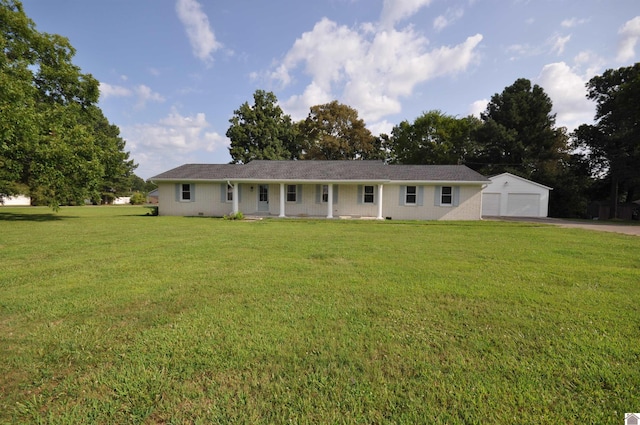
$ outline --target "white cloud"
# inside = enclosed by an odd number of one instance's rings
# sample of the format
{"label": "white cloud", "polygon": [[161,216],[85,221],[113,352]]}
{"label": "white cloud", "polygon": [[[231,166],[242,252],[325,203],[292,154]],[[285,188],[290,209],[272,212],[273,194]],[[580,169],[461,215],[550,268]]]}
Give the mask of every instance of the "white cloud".
{"label": "white cloud", "polygon": [[101,82],[99,84],[99,89],[101,97],[105,99],[112,97],[127,97],[132,95],[132,91],[122,86],[112,85],[107,83]]}
{"label": "white cloud", "polygon": [[164,97],[154,91],[146,85],[139,85],[131,89],[126,87],[100,82],[100,94],[103,99],[121,97],[130,97],[135,95],[137,99],[135,107],[137,109],[143,109],[148,102],[164,102]]}
{"label": "white cloud", "polygon": [[553,112],[557,114],[556,118],[558,126],[566,126],[570,132],[581,124],[592,122],[595,112],[595,104],[586,98],[587,91],[585,85],[588,81],[589,77],[578,74],[564,62],[559,62],[550,64],[544,66],[537,78],[537,82],[545,91],[553,102]]}
{"label": "white cloud", "polygon": [[617,60],[620,62],[626,62],[633,59],[635,55],[635,47],[640,37],[640,16],[636,16],[636,17],[626,22],[619,31],[622,38],[620,41],[617,53]]}
{"label": "white cloud", "polygon": [[506,47],[506,51],[511,55],[509,58],[510,61],[514,61],[524,57],[529,57],[536,56],[542,53],[542,48],[532,46],[528,44],[514,44]]}
{"label": "white cloud", "polygon": [[559,36],[561,35],[556,35],[551,38],[549,42],[551,45],[551,52],[560,55],[564,52],[565,46],[570,39],[572,35],[568,35],[564,37]]}
{"label": "white cloud", "polygon": [[572,28],[585,23],[589,22],[589,20],[587,19],[580,19],[573,17],[575,18],[566,19],[561,22],[561,26],[565,28]]}
{"label": "white cloud", "polygon": [[393,128],[396,124],[394,124],[386,120],[381,120],[383,121],[376,122],[372,124],[368,124],[367,127],[371,132],[375,136],[385,133],[384,134],[390,135]]}
{"label": "white cloud", "polygon": [[314,82],[308,85],[302,95],[296,96],[297,95],[292,96],[283,103],[283,107],[295,122],[306,118],[310,111],[311,106],[329,103],[334,99],[329,92],[325,91]]}
{"label": "white cloud", "polygon": [[523,58],[538,56],[550,51],[552,53],[559,55],[563,54],[566,44],[571,40],[571,35],[563,36],[555,34],[546,40],[544,44],[537,45],[525,44],[514,44],[507,47],[506,51],[513,56],[509,58],[511,61]]}
{"label": "white cloud", "polygon": [[442,30],[450,25],[457,20],[461,18],[464,14],[464,10],[460,8],[452,9],[450,8],[446,11],[445,15],[441,15],[437,17],[434,21],[433,25],[434,29],[438,32]]}
{"label": "white cloud", "polygon": [[200,4],[195,0],[177,0],[176,5],[176,10],[178,17],[184,26],[195,56],[207,64],[211,64],[213,60],[212,53],[222,46],[216,39],[214,34],[210,27],[210,24],[207,15],[203,12]]}
{"label": "white cloud", "polygon": [[573,61],[576,67],[583,70],[582,72],[584,75],[591,76],[598,74],[606,65],[606,60],[595,53],[591,51],[587,50],[581,52],[574,57]]}
{"label": "white cloud", "polygon": [[440,31],[449,25],[449,21],[447,19],[444,15],[440,15],[434,19],[433,25],[434,29],[438,32]]}
{"label": "white cloud", "polygon": [[482,39],[482,35],[476,34],[457,46],[445,46],[427,51],[428,40],[409,27],[400,31],[392,29],[372,32],[370,26],[364,25],[356,29],[341,26],[325,18],[314,26],[313,30],[302,35],[294,44],[281,63],[277,64],[271,76],[285,86],[294,83],[293,72],[302,65],[304,73],[312,79],[302,96],[294,96],[284,103],[288,113],[293,114],[290,109],[302,110],[319,103],[337,99],[355,108],[364,120],[377,121],[386,115],[398,113],[401,109],[400,98],[411,94],[416,85],[431,79],[464,71],[474,61],[476,48]]}
{"label": "white cloud", "polygon": [[489,101],[488,99],[481,99],[473,102],[470,106],[468,112],[469,114],[479,118],[481,113],[485,112]]}
{"label": "white cloud", "polygon": [[205,152],[212,152],[230,145],[228,139],[214,131],[207,131],[211,126],[207,121],[204,113],[200,113],[190,116],[183,116],[174,109],[170,114],[156,123],[142,124],[126,127],[122,127],[122,133],[133,158],[142,165],[136,172],[147,177],[157,174],[181,163],[197,161],[198,153]]}
{"label": "white cloud", "polygon": [[380,25],[385,29],[390,29],[397,23],[413,15],[421,8],[430,4],[432,0],[384,0],[383,7],[380,19]]}
{"label": "white cloud", "polygon": [[139,85],[134,89],[138,100],[136,104],[136,108],[141,109],[145,107],[147,102],[151,101],[154,102],[160,102],[158,103],[164,102],[165,98],[158,93],[152,91],[152,89],[145,85]]}

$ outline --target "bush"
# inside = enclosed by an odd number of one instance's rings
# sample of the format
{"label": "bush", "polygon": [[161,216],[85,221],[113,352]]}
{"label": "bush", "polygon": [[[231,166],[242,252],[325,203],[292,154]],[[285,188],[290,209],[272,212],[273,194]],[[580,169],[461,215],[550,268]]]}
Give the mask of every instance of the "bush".
{"label": "bush", "polygon": [[146,203],[146,197],[143,193],[139,192],[135,192],[130,198],[130,203],[133,205],[140,205]]}
{"label": "bush", "polygon": [[238,211],[237,213],[233,213],[227,216],[226,214],[223,219],[228,220],[243,220],[244,218],[244,216],[242,212]]}

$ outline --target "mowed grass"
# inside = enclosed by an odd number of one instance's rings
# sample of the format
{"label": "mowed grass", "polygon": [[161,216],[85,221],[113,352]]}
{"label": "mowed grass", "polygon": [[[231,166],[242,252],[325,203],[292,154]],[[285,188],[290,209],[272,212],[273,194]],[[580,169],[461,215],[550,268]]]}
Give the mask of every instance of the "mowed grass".
{"label": "mowed grass", "polygon": [[58,214],[39,208],[0,208],[0,423],[294,423],[299,424],[448,423],[622,423],[625,412],[640,411],[640,237],[521,223],[479,222],[419,222],[273,219],[239,222],[208,218],[146,217],[144,207],[62,207]]}

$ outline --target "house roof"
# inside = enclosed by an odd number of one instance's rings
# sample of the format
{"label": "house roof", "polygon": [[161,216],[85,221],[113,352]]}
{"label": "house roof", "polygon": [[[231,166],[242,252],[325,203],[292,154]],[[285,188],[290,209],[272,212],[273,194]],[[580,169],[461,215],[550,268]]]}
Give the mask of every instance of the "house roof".
{"label": "house roof", "polygon": [[553,188],[549,187],[533,181],[527,179],[510,173],[506,172],[504,173],[493,176],[488,177],[492,181],[500,177],[509,177],[521,180],[522,181],[544,188],[544,189],[553,190]]}
{"label": "house roof", "polygon": [[278,161],[256,160],[246,164],[186,164],[152,177],[152,181],[253,181],[290,182],[294,181],[309,182],[383,182],[393,181],[410,182],[447,182],[488,183],[489,179],[463,165],[387,165],[380,161]]}

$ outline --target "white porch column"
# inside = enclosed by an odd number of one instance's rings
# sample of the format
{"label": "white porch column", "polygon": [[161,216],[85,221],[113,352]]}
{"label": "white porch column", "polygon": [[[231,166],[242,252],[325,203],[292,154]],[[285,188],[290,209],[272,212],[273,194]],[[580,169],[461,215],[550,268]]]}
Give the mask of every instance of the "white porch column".
{"label": "white porch column", "polygon": [[327,218],[333,218],[333,184],[328,184],[328,193],[327,206],[328,204]]}
{"label": "white porch column", "polygon": [[233,214],[237,214],[239,210],[238,202],[239,194],[239,183],[236,183],[232,185],[233,189],[233,205],[232,210]]}
{"label": "white porch column", "polygon": [[383,198],[383,185],[379,183],[378,188],[378,210],[377,219],[382,220],[383,218],[382,210]]}
{"label": "white porch column", "polygon": [[285,198],[286,194],[285,193],[285,184],[281,182],[280,187],[280,210],[279,217],[284,218],[285,216]]}

